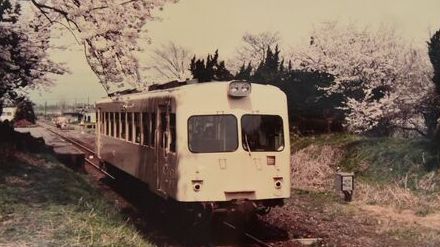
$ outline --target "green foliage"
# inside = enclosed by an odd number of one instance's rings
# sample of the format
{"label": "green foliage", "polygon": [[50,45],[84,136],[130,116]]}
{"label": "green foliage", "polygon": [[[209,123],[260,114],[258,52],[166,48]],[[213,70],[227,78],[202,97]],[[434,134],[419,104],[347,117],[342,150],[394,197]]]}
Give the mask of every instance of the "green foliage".
{"label": "green foliage", "polygon": [[[419,178],[428,172],[438,169],[438,154],[429,140],[420,138],[420,139],[381,138],[380,138],[369,138],[349,145],[344,160],[341,165],[346,169],[356,172],[359,176],[365,179],[387,183],[400,180],[408,175],[408,186],[415,188],[415,184]],[[364,167],[360,164],[367,164],[368,167]]]}
{"label": "green foliage", "polygon": [[435,90],[436,88],[437,95],[440,95],[440,30],[438,30],[431,38],[429,42],[428,43],[428,52],[430,60],[433,66],[434,71],[434,75],[432,80],[435,85]]}
{"label": "green foliage", "polygon": [[202,59],[196,59],[196,55],[192,58],[190,66],[190,70],[194,78],[201,82],[207,82],[215,80],[218,81],[224,81],[231,80],[233,77],[229,70],[227,69],[224,61],[219,61],[219,55],[217,49],[214,54],[215,55],[208,54],[206,61]]}
{"label": "green foliage", "polygon": [[438,128],[439,127],[437,121],[440,117],[440,30],[438,30],[431,38],[428,44],[428,54],[433,67],[434,73],[432,80],[435,87],[435,91],[434,95],[430,95],[425,102],[426,107],[423,112],[425,123],[428,129],[428,136],[434,139],[435,141],[440,142],[440,132]]}
{"label": "green foliage", "polygon": [[20,5],[16,4],[14,5],[8,0],[0,0],[0,96],[0,101],[7,99],[12,101],[23,96],[18,93],[22,87],[35,87],[42,84],[48,84],[53,80],[46,76],[50,73],[61,74],[65,72],[64,68],[55,63],[48,58],[47,50],[49,49],[49,38],[50,34],[49,27],[42,22],[42,15],[36,14],[30,21],[25,18],[20,18]]}
{"label": "green foliage", "polygon": [[327,95],[321,88],[327,87],[334,81],[334,77],[326,73],[322,73],[313,71],[297,70],[293,70],[291,61],[289,61],[286,69],[284,59],[280,59],[280,51],[277,45],[273,51],[270,46],[267,49],[265,58],[260,63],[252,75],[251,73],[250,63],[246,69],[244,63],[235,79],[246,78],[249,74],[250,80],[255,83],[271,84],[278,87],[286,94],[288,101],[289,114],[292,125],[301,133],[318,133],[342,130],[342,122],[344,118],[344,112],[340,110],[343,98],[341,94],[337,94]]}
{"label": "green foliage", "polygon": [[7,23],[11,23],[16,24],[18,16],[20,12],[20,7],[17,3],[14,7],[9,0],[0,0],[0,45],[1,53],[9,53],[9,58],[4,55],[0,56],[0,79],[2,79],[2,83],[0,83],[0,99],[6,94],[13,98],[17,95],[12,89],[18,86],[26,86],[28,82],[23,81],[12,83],[7,83],[14,80],[7,79],[9,80],[4,79],[10,76],[18,80],[22,71],[16,65],[18,65],[26,62],[26,58],[20,52],[20,44],[23,38],[20,33],[13,31],[9,28],[3,25]]}
{"label": "green foliage", "polygon": [[301,133],[312,132],[320,132],[337,131],[342,129],[341,125],[344,117],[344,112],[338,108],[342,106],[342,95],[338,94],[327,95],[321,88],[326,87],[334,81],[331,75],[324,73],[295,70],[291,70],[284,73],[284,77],[282,81],[278,86],[285,92],[288,100],[289,114],[292,123]]}
{"label": "green foliage", "polygon": [[280,61],[280,51],[277,45],[274,51],[272,51],[271,46],[267,48],[265,59],[261,61],[251,78],[252,82],[261,83],[275,85],[279,85],[285,75],[284,70],[284,65]]}
{"label": "green foliage", "polygon": [[14,121],[25,120],[35,124],[36,118],[33,107],[34,107],[34,105],[30,100],[26,98],[22,98],[17,105],[17,110]]}
{"label": "green foliage", "polygon": [[406,188],[416,189],[421,178],[429,173],[439,169],[440,161],[439,157],[440,153],[437,146],[432,143],[429,139],[423,138],[416,138],[408,139],[404,138],[382,137],[368,137],[342,133],[304,137],[293,137],[291,144],[294,150],[299,150],[305,148],[310,145],[328,145],[336,147],[344,151],[342,159],[338,165],[343,171],[354,171],[357,178],[369,183],[386,185],[397,182],[398,184],[405,183]]}
{"label": "green foliage", "polygon": [[245,80],[250,81],[252,70],[252,66],[250,61],[246,67],[244,62],[240,69],[235,76],[235,79],[240,80]]}
{"label": "green foliage", "polygon": [[322,146],[323,145],[330,145],[338,147],[342,147],[350,145],[350,144],[358,142],[365,139],[365,137],[355,135],[346,133],[336,133],[334,134],[327,134],[307,136],[301,137],[297,136],[293,136],[291,140],[291,144],[293,151],[298,151],[307,147],[313,144],[314,145]]}

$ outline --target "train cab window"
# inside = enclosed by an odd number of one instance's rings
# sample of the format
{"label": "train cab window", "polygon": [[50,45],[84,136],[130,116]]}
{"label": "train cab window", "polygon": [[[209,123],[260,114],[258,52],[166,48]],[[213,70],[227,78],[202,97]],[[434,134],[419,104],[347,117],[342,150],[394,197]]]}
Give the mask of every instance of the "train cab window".
{"label": "train cab window", "polygon": [[170,145],[170,151],[172,152],[176,152],[176,114],[174,113],[170,113],[170,120],[169,125],[171,138]]}
{"label": "train cab window", "polygon": [[281,116],[271,115],[244,115],[241,120],[242,132],[242,143],[244,150],[249,151],[282,151],[284,148],[283,123]]}
{"label": "train cab window", "polygon": [[127,138],[126,137],[126,114],[127,113],[123,112],[121,114],[121,134],[120,138],[123,139]]}
{"label": "train cab window", "polygon": [[133,113],[129,112],[127,114],[127,121],[128,131],[127,133],[128,141],[133,141]]}
{"label": "train cab window", "polygon": [[134,134],[135,138],[134,139],[135,143],[140,143],[141,141],[141,132],[140,113],[136,113],[138,112],[134,113],[134,126],[135,126],[134,130]]}
{"label": "train cab window", "polygon": [[232,115],[207,115],[203,116],[193,116],[189,118],[188,123],[189,148],[191,152],[198,153],[223,152],[230,152],[235,151],[238,147],[238,134],[236,117]]}
{"label": "train cab window", "polygon": [[119,138],[120,128],[120,114],[117,112],[113,114],[115,114],[115,137],[118,138]]}
{"label": "train cab window", "polygon": [[114,113],[112,112],[108,114],[110,115],[109,121],[110,135],[110,136],[114,137]]}

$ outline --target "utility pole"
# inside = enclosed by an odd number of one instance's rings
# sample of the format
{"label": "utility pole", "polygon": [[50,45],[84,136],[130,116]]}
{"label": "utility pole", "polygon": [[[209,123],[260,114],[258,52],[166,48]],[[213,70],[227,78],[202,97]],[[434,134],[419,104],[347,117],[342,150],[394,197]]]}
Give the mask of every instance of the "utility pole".
{"label": "utility pole", "polygon": [[47,101],[45,101],[44,108],[44,117],[46,120],[47,116]]}

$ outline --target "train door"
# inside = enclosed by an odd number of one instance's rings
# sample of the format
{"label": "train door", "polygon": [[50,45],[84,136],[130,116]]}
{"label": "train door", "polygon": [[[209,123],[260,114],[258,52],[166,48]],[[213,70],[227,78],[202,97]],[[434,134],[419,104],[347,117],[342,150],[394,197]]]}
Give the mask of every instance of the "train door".
{"label": "train door", "polygon": [[157,109],[157,117],[156,124],[157,122],[156,135],[156,141],[155,145],[156,153],[156,174],[157,179],[156,184],[157,190],[165,194],[166,184],[166,172],[168,168],[168,154],[167,150],[169,138],[168,137],[168,130],[170,110],[170,105],[159,105]]}

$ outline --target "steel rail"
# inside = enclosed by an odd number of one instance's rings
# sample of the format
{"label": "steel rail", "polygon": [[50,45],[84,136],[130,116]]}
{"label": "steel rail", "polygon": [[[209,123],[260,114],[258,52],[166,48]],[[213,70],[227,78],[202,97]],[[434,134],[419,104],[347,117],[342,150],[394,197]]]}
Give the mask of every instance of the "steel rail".
{"label": "steel rail", "polygon": [[[54,131],[51,127],[46,127],[51,125],[43,124],[48,126],[44,126],[40,124],[39,125],[55,134],[59,136],[66,141],[71,143],[80,148],[90,153],[89,154],[89,155],[93,155],[94,158],[99,159],[96,155],[96,152],[88,147],[82,144],[70,137],[68,137],[59,133],[58,131]],[[99,166],[86,157],[85,156],[85,161],[96,169],[104,174],[109,177],[113,179],[115,179],[115,177],[110,174]]]}
{"label": "steel rail", "polygon": [[[239,232],[242,234],[247,237],[261,246],[268,247],[272,247],[274,246],[261,240],[249,233],[245,232]],[[225,221],[223,221],[223,224],[236,231],[239,231],[238,227],[237,227],[230,223]]]}

